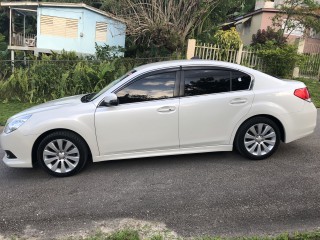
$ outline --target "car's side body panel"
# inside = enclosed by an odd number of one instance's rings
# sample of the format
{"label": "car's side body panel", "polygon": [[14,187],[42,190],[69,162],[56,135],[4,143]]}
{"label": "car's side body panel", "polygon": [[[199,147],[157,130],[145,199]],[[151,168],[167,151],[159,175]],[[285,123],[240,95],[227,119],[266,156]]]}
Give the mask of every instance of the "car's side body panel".
{"label": "car's side body panel", "polygon": [[[32,167],[32,149],[35,142],[41,135],[49,131],[61,129],[69,130],[74,132],[81,136],[87,143],[93,156],[98,156],[100,155],[96,140],[94,121],[94,112],[96,108],[93,103],[86,103],[86,107],[84,109],[83,105],[78,98],[78,102],[68,106],[60,105],[54,107],[47,110],[45,114],[41,114],[38,109],[34,109],[32,117],[26,123],[17,130],[9,134],[1,133],[1,145],[6,150],[11,150],[18,158],[12,160],[6,159],[7,165],[18,167]],[[18,142],[21,147],[16,147]],[[60,111],[62,107],[64,111]]]}
{"label": "car's side body panel", "polygon": [[246,91],[232,92],[187,97],[181,98],[180,102],[179,125],[179,131],[180,145],[182,148],[204,146],[228,145],[235,124],[241,119],[246,116],[250,109],[253,101],[254,95],[250,89]]}
{"label": "car's side body panel", "polygon": [[275,85],[271,82],[269,87],[265,86],[265,90],[254,86],[253,91],[255,95],[253,103],[251,108],[247,115],[240,120],[234,127],[229,143],[232,144],[237,131],[241,124],[250,118],[260,115],[268,115],[279,120],[284,129],[284,142],[288,143],[307,135],[311,134],[316,126],[317,111],[313,103],[300,99],[293,94],[295,89],[306,87],[302,82],[287,82],[279,80],[279,85]]}
{"label": "car's side body panel", "polygon": [[126,104],[112,107],[98,107],[95,114],[95,122],[97,141],[98,142],[101,156],[106,156],[112,154],[126,154],[139,151],[153,151],[171,148],[178,148],[179,146],[178,127],[179,99],[177,98],[163,100],[142,102]]}
{"label": "car's side body panel", "polygon": [[135,158],[154,157],[159,156],[178,155],[182,154],[201,153],[209,152],[226,151],[232,151],[233,146],[231,145],[217,145],[215,146],[203,146],[199,147],[179,148],[171,148],[159,150],[147,151],[141,151],[126,153],[113,154],[101,156],[97,156],[94,158],[94,162],[98,162],[102,161],[113,160],[132,159]]}

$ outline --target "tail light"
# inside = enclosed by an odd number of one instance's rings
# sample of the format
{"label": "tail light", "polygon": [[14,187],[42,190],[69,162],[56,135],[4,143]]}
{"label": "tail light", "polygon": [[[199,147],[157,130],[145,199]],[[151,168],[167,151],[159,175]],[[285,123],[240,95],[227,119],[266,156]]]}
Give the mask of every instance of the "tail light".
{"label": "tail light", "polygon": [[297,89],[294,91],[294,94],[295,96],[300,98],[302,99],[310,102],[311,101],[311,97],[309,92],[307,88],[307,87],[303,88]]}

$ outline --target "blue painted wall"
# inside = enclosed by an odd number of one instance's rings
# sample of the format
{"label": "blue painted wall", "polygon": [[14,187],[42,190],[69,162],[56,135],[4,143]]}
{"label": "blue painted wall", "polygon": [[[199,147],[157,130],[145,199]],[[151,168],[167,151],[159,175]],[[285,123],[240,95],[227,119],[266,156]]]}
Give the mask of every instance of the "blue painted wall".
{"label": "blue painted wall", "polygon": [[[55,51],[60,51],[64,50],[69,51],[73,51],[84,54],[95,54],[95,32],[96,22],[105,22],[108,24],[107,37],[107,42],[97,42],[98,45],[102,45],[106,44],[110,46],[118,46],[125,47],[125,32],[126,28],[125,24],[119,22],[97,13],[84,8],[73,8],[51,7],[39,7],[37,13],[37,47],[41,52],[41,49],[49,49]],[[51,36],[41,35],[40,26],[40,15],[45,15],[59,17],[70,18],[79,20],[78,29],[78,37],[75,39]]]}

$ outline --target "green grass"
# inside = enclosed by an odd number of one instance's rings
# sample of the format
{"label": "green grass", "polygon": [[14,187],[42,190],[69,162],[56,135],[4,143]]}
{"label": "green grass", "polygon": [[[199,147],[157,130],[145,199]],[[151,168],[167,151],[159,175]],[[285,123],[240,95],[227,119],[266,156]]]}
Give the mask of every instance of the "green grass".
{"label": "green grass", "polygon": [[[139,230],[124,229],[122,230],[116,231],[110,234],[105,233],[101,232],[97,232],[96,234],[86,237],[79,237],[81,238],[73,237],[67,239],[78,240],[145,240],[182,240],[187,239],[182,237],[166,237],[165,234],[161,235],[161,233],[150,237],[143,236]],[[217,237],[210,236],[191,238],[186,238],[189,240],[320,240],[320,234],[319,230],[314,232],[299,233],[291,234],[287,234],[287,233],[276,236],[265,236],[243,237],[235,237],[231,238]]]}
{"label": "green grass", "polygon": [[135,230],[127,229],[123,229],[125,230],[120,230],[109,234],[101,232],[97,232],[97,233],[91,236],[78,238],[69,238],[67,239],[74,240],[116,240],[140,240],[139,232]]}
{"label": "green grass", "polygon": [[35,104],[25,103],[20,103],[16,102],[18,103],[0,103],[0,126],[4,126],[6,122],[7,119],[17,113],[34,105]]}
{"label": "green grass", "polygon": [[310,92],[311,96],[313,102],[317,108],[320,108],[320,81],[316,80],[300,78],[299,77],[298,81],[301,81],[305,83],[308,88]]}
{"label": "green grass", "polygon": [[[254,236],[246,237],[248,236],[234,237],[205,236],[197,237],[189,237],[185,238],[180,236],[168,235],[166,230],[158,231],[152,235],[146,234],[143,229],[134,229],[127,228],[115,231],[107,233],[101,231],[97,231],[91,235],[85,236],[70,236],[66,235],[65,237],[53,238],[59,240],[320,240],[320,231],[302,232],[300,233],[298,232],[290,234],[288,233],[284,233],[279,235],[271,236]],[[13,235],[10,239],[15,240],[24,240],[27,238],[21,238]]]}

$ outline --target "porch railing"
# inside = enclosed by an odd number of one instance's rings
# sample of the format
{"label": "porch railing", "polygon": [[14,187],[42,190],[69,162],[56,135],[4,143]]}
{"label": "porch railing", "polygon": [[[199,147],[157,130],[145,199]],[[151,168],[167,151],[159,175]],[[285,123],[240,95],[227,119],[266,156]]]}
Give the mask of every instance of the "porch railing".
{"label": "porch railing", "polygon": [[12,37],[12,40],[11,45],[14,46],[32,47],[36,47],[36,34],[25,34],[25,36],[21,33],[14,33]]}

